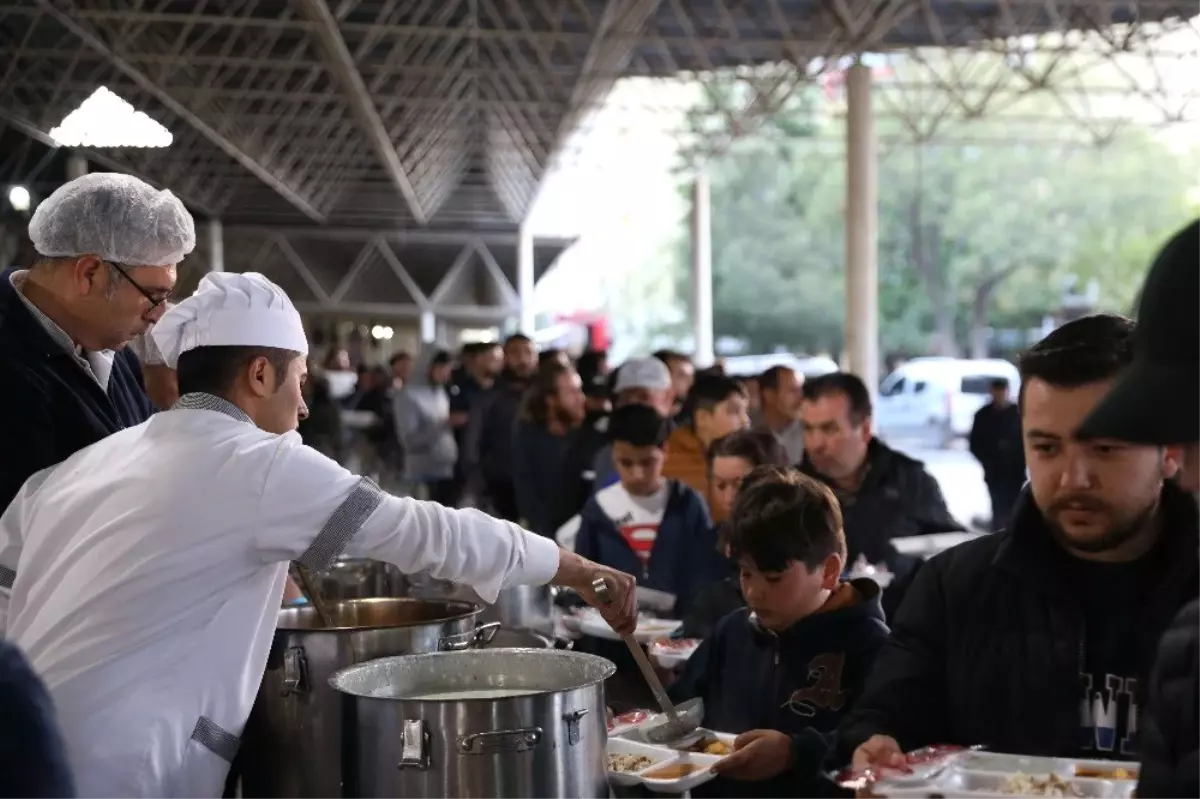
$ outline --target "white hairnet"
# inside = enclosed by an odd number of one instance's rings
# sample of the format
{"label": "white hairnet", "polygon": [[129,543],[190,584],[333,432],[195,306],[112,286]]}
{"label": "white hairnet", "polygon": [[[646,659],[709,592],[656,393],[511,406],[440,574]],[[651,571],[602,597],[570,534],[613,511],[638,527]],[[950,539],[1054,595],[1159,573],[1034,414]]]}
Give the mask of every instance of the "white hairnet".
{"label": "white hairnet", "polygon": [[38,254],[48,258],[71,257],[92,254],[104,260],[134,266],[159,266],[176,264],[195,247],[194,221],[181,201],[168,191],[160,191],[135,177],[114,173],[92,173],[66,183],[38,206],[29,225],[29,235]]}
{"label": "white hairnet", "polygon": [[283,290],[259,273],[208,273],[201,281],[195,293],[167,311],[149,332],[167,367],[176,368],[181,353],[197,348],[213,346],[250,346],[278,348],[308,355],[308,345],[301,317]]}

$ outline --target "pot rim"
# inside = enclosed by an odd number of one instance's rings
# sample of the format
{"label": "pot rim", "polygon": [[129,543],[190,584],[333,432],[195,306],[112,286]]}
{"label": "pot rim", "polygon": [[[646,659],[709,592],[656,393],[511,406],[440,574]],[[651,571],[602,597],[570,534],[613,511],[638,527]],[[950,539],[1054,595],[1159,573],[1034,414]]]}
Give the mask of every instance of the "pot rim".
{"label": "pot rim", "polygon": [[[338,669],[326,680],[329,686],[340,693],[351,698],[397,703],[433,703],[437,704],[491,702],[530,698],[563,693],[586,688],[601,684],[616,673],[617,666],[606,658],[586,653],[530,648],[481,648],[457,652],[446,651],[378,658]],[[587,661],[599,666],[600,677],[572,686],[542,690],[501,698],[453,699],[421,699],[375,696],[342,687],[340,683],[358,671],[378,663],[395,661],[420,662],[426,660],[459,658],[466,656],[481,658],[496,658],[512,653],[541,657],[551,657]],[[521,692],[534,689],[520,688]]]}
{"label": "pot rim", "polygon": [[301,608],[290,607],[281,609],[277,616],[276,630],[281,631],[311,634],[336,633],[389,629],[420,627],[460,621],[476,617],[484,610],[483,606],[462,600],[446,599],[423,599],[407,597],[371,597],[366,598],[339,600],[330,604],[334,607],[349,605],[398,605],[429,604],[446,606],[447,615],[435,618],[403,623],[366,624],[356,625],[342,625],[330,627],[319,627],[297,626],[293,623],[286,623],[284,614],[290,611],[305,610],[310,611],[312,615],[316,614],[315,608],[310,604]]}

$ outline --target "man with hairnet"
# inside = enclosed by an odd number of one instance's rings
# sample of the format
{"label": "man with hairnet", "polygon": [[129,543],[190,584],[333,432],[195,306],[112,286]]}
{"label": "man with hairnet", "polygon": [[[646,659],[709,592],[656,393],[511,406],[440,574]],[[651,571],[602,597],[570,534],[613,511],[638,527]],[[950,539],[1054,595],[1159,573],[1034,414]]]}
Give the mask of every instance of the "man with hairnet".
{"label": "man with hairnet", "polygon": [[302,396],[308,346],[300,316],[283,291],[259,274],[206,274],[196,293],[168,311],[153,329],[154,342],[178,375],[181,400],[142,424],[116,433],[30,478],[0,518],[0,568],[15,576],[9,590],[0,589],[0,634],[22,648],[53,696],[80,796],[218,797],[265,671],[289,560],[319,572],[341,554],[388,561],[408,574],[422,572],[469,586],[490,603],[508,585],[554,583],[571,587],[594,603],[593,579],[600,574],[612,584],[615,602],[600,610],[618,630],[631,632],[637,621],[634,578],[560,549],[551,541],[473,509],[459,510],[388,494],[302,443],[294,428],[307,412]]}
{"label": "man with hairnet", "polygon": [[[194,221],[182,203],[168,191],[160,191],[132,176],[96,172],[63,185],[35,209],[28,231],[39,258],[30,269],[0,272],[0,434],[6,455],[0,460],[0,507],[7,505],[28,476],[115,432],[144,422],[155,410],[146,394],[140,364],[127,345],[146,332],[164,313],[176,279],[176,264],[195,247]],[[0,587],[7,577],[0,569]]]}

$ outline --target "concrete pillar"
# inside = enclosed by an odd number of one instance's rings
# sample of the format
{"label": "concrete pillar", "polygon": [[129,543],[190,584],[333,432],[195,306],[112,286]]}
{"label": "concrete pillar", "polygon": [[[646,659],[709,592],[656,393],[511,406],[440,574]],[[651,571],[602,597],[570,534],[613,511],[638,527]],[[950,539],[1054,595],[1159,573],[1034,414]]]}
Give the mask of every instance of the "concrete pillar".
{"label": "concrete pillar", "polygon": [[208,222],[208,238],[209,272],[225,272],[222,222],[215,218]]}
{"label": "concrete pillar", "polygon": [[517,290],[519,302],[520,332],[531,336],[535,333],[536,317],[534,303],[535,278],[534,273],[534,244],[532,232],[527,222],[521,225],[519,229],[517,276]]}
{"label": "concrete pillar", "polygon": [[432,310],[424,310],[420,316],[420,336],[422,344],[432,344],[438,340],[438,321],[435,314]]}
{"label": "concrete pillar", "polygon": [[845,321],[845,360],[849,371],[859,375],[873,395],[878,389],[879,354],[878,333],[877,190],[876,140],[871,102],[872,75],[868,66],[856,62],[847,72],[847,177]]}
{"label": "concrete pillar", "polygon": [[68,181],[74,180],[88,174],[89,170],[87,161],[82,155],[73,152],[68,155],[66,163],[66,176]]}
{"label": "concrete pillar", "polygon": [[711,205],[709,176],[702,171],[696,174],[693,184],[691,218],[691,271],[692,299],[691,308],[695,345],[694,359],[697,365],[703,367],[711,365],[714,361],[711,233]]}

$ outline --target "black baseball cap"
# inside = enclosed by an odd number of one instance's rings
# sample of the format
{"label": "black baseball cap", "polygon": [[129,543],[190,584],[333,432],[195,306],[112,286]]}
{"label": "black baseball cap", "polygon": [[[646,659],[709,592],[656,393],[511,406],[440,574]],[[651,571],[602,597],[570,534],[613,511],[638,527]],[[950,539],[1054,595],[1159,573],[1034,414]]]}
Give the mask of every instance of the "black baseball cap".
{"label": "black baseball cap", "polygon": [[1159,252],[1143,285],[1134,337],[1134,360],[1111,391],[1090,414],[1077,434],[1082,438],[1105,438],[1162,446],[1200,442],[1200,219],[1176,234]]}

